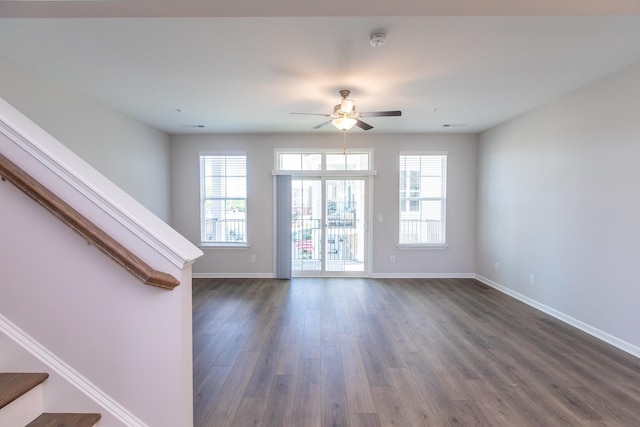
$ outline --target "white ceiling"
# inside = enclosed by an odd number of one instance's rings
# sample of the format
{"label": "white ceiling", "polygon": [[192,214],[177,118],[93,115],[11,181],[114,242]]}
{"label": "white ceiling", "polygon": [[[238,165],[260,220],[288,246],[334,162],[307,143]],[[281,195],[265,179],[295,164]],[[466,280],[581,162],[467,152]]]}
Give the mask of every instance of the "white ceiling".
{"label": "white ceiling", "polygon": [[[402,110],[402,117],[376,117],[365,120],[375,127],[370,132],[480,132],[552,99],[634,63],[640,61],[640,2],[633,0],[565,0],[560,8],[557,0],[513,1],[506,8],[504,0],[397,0],[393,2],[364,0],[309,2],[294,0],[254,1],[157,0],[40,2],[0,0],[0,56],[34,70],[168,133],[206,133],[337,132],[331,125],[320,130],[309,129],[326,118],[288,114],[292,112],[330,113],[339,100],[338,89],[350,89],[359,111]],[[377,30],[387,34],[387,44],[377,48],[369,46],[369,35]],[[466,126],[444,128],[445,124]]]}

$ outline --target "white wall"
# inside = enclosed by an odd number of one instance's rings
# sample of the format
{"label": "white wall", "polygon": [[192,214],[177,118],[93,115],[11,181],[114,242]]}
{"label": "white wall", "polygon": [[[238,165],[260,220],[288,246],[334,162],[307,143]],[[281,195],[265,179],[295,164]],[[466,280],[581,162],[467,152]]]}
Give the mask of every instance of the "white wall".
{"label": "white wall", "polygon": [[[638,274],[640,195],[640,64],[636,64],[480,135],[479,160],[476,271],[480,276],[560,313],[594,333],[640,355],[640,323]],[[528,284],[530,274],[535,275],[535,285]],[[499,272],[493,267],[499,262]]]}
{"label": "white wall", "polygon": [[[355,148],[372,148],[374,152],[374,167],[378,173],[373,184],[373,248],[371,274],[381,276],[418,276],[471,275],[474,271],[475,198],[476,139],[475,135],[387,135],[355,131],[347,133],[347,146]],[[343,140],[340,132],[314,135],[173,135],[171,144],[172,212],[173,226],[195,244],[199,244],[199,172],[198,155],[200,151],[243,151],[247,152],[248,182],[248,236],[250,249],[204,249],[205,255],[193,265],[194,274],[205,276],[271,276],[273,272],[273,191],[274,148],[342,148]],[[449,248],[440,250],[398,249],[398,153],[411,150],[448,151],[448,214],[447,237]],[[396,264],[389,263],[390,254],[396,256]],[[256,263],[249,262],[251,254],[256,254]],[[377,222],[378,215],[383,215],[384,222]]]}
{"label": "white wall", "polygon": [[5,372],[45,372],[50,375],[44,383],[43,394],[43,409],[48,412],[75,412],[84,413],[89,412],[102,414],[99,426],[108,426],[127,427],[125,423],[120,422],[117,418],[106,412],[95,402],[66,381],[62,376],[55,373],[49,367],[12,340],[7,335],[0,333],[0,371]]}
{"label": "white wall", "polygon": [[[118,241],[150,266],[179,279],[181,285],[172,291],[146,286],[7,181],[0,183],[0,252],[0,330],[27,347],[53,370],[90,395],[103,406],[105,419],[117,417],[127,425],[188,426],[192,424],[191,262],[203,254],[165,223],[5,101],[0,99],[0,152],[16,165],[56,194],[103,231]],[[58,378],[53,378],[44,389],[54,388],[53,399],[45,398],[46,408],[55,412],[83,408],[86,399],[78,399],[60,388]],[[31,369],[29,361],[13,357],[21,371]],[[3,356],[0,360],[0,370],[6,366]],[[89,381],[79,380],[74,370]],[[74,403],[57,406],[61,401]],[[64,399],[56,398],[58,393],[63,393]],[[105,421],[104,426],[117,425]]]}
{"label": "white wall", "polygon": [[166,222],[170,220],[169,213],[169,136],[53,81],[0,57],[0,96],[77,154],[125,191]]}
{"label": "white wall", "polygon": [[[182,271],[166,260],[159,268],[182,281],[172,292],[143,284],[8,182],[0,182],[0,259],[1,284],[0,289],[0,313],[27,334],[146,424],[161,427],[190,426],[192,421],[191,284],[191,270],[189,265]],[[56,411],[97,409],[84,406],[85,400],[64,394],[48,401],[47,408]],[[0,359],[0,368],[16,366],[24,370],[36,365],[26,360],[5,360],[7,354],[17,354],[10,347],[6,349],[0,340],[3,355]],[[54,377],[49,385],[57,384],[60,378]],[[101,409],[107,421],[114,419]],[[121,425],[105,421],[104,426]]]}

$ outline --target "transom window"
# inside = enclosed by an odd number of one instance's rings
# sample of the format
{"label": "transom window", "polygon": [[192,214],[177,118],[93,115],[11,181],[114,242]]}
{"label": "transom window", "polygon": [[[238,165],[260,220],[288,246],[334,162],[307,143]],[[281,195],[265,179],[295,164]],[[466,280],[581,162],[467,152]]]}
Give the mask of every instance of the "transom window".
{"label": "transom window", "polygon": [[282,171],[367,171],[371,170],[371,153],[367,152],[342,152],[320,151],[308,152],[276,151],[276,169]]}
{"label": "transom window", "polygon": [[246,206],[246,154],[200,154],[200,164],[201,242],[205,244],[232,245],[246,245],[247,241]]}
{"label": "transom window", "polygon": [[440,246],[445,245],[446,217],[446,179],[447,157],[446,153],[420,153],[416,154],[401,154],[399,158],[400,162],[399,191],[399,245],[423,245]]}

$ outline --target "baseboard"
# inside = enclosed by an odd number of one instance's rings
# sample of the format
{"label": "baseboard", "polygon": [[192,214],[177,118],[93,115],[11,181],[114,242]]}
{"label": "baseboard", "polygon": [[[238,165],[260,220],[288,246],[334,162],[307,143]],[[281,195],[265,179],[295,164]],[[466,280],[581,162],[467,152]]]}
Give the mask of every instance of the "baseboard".
{"label": "baseboard", "polygon": [[139,419],[101,390],[94,384],[56,356],[41,344],[18,327],[2,315],[0,315],[0,333],[4,333],[11,339],[54,372],[97,404],[116,419],[126,425],[132,427],[148,427],[148,425]]}
{"label": "baseboard", "polygon": [[385,278],[389,279],[400,278],[429,278],[433,279],[444,278],[476,278],[475,274],[471,273],[399,273],[395,272],[393,273],[389,272],[387,273],[381,272],[383,273],[371,273],[370,276],[372,278]]}
{"label": "baseboard", "polygon": [[192,278],[200,278],[204,279],[213,278],[257,278],[261,279],[270,278],[274,278],[274,273],[192,273]]}
{"label": "baseboard", "polygon": [[640,348],[599,329],[545,305],[535,300],[490,280],[480,275],[475,274],[475,278],[481,282],[528,305],[541,311],[578,329],[636,357],[640,357]]}
{"label": "baseboard", "polygon": [[[370,275],[364,277],[377,278],[385,278],[389,279],[398,278],[476,278],[476,275],[472,273],[371,273]],[[203,279],[214,278],[274,278],[273,273],[193,273],[191,278],[201,278]],[[353,277],[362,277],[360,276],[348,276],[344,278]]]}

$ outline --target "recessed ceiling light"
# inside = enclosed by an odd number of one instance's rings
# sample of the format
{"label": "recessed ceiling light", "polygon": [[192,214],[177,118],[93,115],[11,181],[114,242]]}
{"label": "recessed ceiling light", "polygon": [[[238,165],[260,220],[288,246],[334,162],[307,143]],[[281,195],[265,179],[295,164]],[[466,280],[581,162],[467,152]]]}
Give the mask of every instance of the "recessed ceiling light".
{"label": "recessed ceiling light", "polygon": [[444,124],[441,126],[447,128],[454,127],[465,127],[468,125],[466,124]]}

